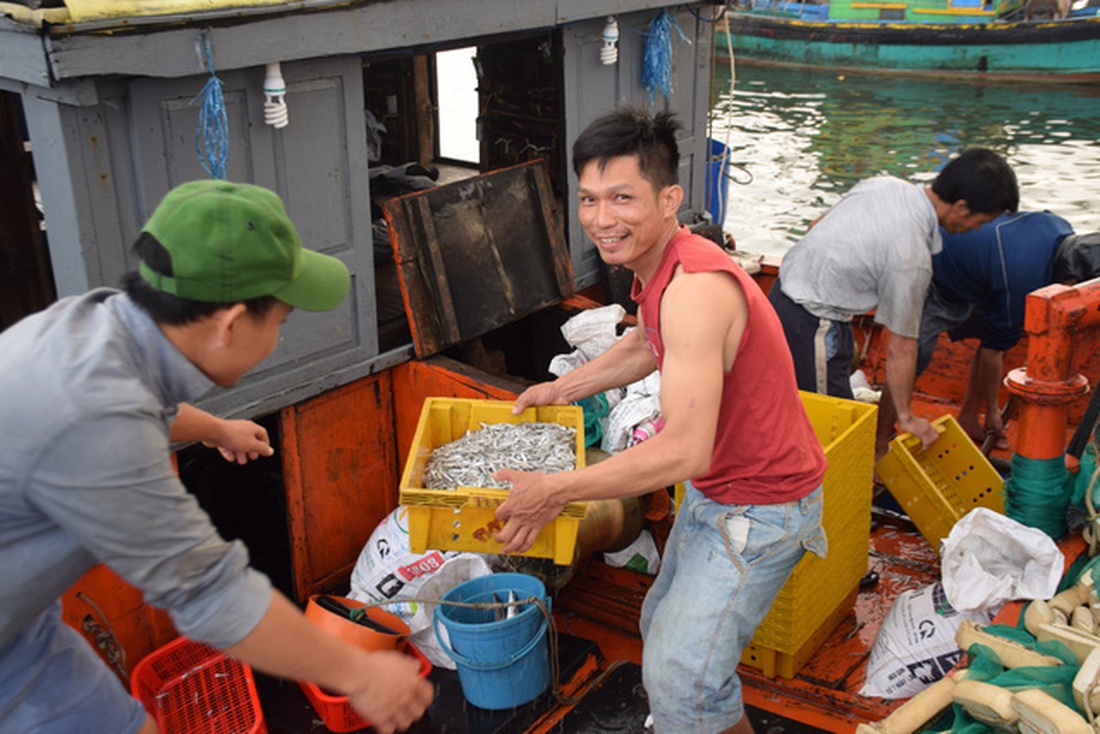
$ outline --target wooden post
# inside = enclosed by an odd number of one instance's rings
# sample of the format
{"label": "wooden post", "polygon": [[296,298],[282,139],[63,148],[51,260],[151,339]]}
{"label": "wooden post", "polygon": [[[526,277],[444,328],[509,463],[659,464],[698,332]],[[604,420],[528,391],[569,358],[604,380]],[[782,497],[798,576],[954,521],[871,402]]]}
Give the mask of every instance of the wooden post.
{"label": "wooden post", "polygon": [[429,72],[429,60],[427,54],[419,54],[413,57],[413,82],[417,127],[416,133],[417,141],[417,160],[422,165],[430,165],[436,157],[435,120],[436,104],[433,99],[431,80]]}

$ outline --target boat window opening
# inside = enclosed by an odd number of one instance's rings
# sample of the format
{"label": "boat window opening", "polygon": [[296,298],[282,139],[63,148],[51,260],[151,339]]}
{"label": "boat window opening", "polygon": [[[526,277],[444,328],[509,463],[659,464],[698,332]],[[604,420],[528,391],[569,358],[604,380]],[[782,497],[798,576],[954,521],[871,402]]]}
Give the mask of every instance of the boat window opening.
{"label": "boat window opening", "polygon": [[[275,454],[269,457],[260,457],[243,465],[226,461],[217,450],[195,443],[178,451],[177,456],[180,480],[208,515],[221,536],[227,540],[240,540],[248,549],[251,566],[265,574],[279,591],[292,598],[295,594],[292,573],[290,538],[287,531],[287,501],[283,473],[280,424],[277,413],[254,417],[254,421],[266,429]],[[234,491],[224,491],[231,486]]]}
{"label": "boat window opening", "polygon": [[476,47],[465,47],[438,52],[436,56],[436,97],[438,106],[437,119],[439,142],[439,159],[477,166],[480,160],[480,151],[477,133],[478,103],[478,82],[474,63],[477,51]]}
{"label": "boat window opening", "polygon": [[0,331],[32,313],[45,308],[57,298],[43,212],[27,125],[20,95],[0,89],[0,171],[4,172],[0,200],[0,277],[6,285],[0,292]]}

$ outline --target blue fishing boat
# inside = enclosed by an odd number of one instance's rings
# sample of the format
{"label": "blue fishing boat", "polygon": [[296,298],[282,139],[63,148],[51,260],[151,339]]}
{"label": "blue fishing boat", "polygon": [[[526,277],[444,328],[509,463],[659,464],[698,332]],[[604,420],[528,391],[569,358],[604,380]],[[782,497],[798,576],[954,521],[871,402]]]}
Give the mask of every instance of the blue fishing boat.
{"label": "blue fishing boat", "polygon": [[1079,0],[1071,5],[1064,0],[995,3],[976,0],[835,0],[829,3],[752,1],[750,5],[730,6],[715,42],[716,54],[734,57],[737,61],[947,76],[983,76],[990,79],[1082,82],[1100,79],[1100,20],[1094,0]]}

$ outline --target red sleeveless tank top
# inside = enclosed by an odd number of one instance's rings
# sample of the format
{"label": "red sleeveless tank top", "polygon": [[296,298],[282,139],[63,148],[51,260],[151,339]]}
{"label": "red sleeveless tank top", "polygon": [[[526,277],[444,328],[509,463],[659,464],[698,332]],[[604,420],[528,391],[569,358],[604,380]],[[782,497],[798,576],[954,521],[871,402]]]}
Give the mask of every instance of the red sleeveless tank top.
{"label": "red sleeveless tank top", "polygon": [[709,471],[691,481],[705,496],[725,504],[775,504],[801,499],[821,484],[827,461],[797,392],[793,363],[779,320],[759,285],[717,245],[682,226],[669,242],[654,277],[642,288],[636,278],[632,286],[632,298],[639,306],[647,340],[660,369],[663,364],[664,348],[660,333],[660,301],[678,266],[685,272],[720,271],[730,273],[744,293],[748,307],[748,320],[732,369],[724,375],[716,438]]}

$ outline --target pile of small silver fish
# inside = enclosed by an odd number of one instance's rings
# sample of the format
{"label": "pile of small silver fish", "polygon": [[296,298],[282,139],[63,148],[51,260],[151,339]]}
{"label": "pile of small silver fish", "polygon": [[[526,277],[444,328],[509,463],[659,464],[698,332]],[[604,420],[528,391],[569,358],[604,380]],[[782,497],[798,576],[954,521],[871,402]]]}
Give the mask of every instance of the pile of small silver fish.
{"label": "pile of small silver fish", "polygon": [[423,487],[430,489],[454,490],[460,486],[510,489],[510,483],[493,480],[492,474],[501,469],[553,473],[572,470],[576,465],[575,448],[575,429],[555,423],[535,422],[518,423],[481,424],[481,429],[467,432],[463,437],[435,448],[427,460],[423,476]]}

